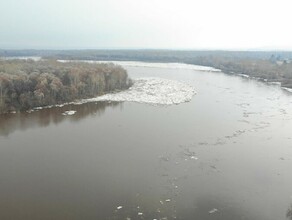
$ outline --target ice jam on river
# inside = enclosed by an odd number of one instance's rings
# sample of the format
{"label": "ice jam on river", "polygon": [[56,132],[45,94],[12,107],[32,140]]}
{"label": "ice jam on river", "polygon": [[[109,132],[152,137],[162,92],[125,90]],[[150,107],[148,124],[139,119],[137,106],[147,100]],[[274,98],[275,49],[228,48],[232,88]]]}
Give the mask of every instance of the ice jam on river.
{"label": "ice jam on river", "polygon": [[127,90],[121,92],[108,94],[87,100],[88,102],[95,101],[114,101],[121,102],[125,101],[143,103],[157,105],[169,105],[178,104],[191,101],[194,94],[196,94],[194,87],[191,86],[184,83],[172,80],[159,78],[140,78],[134,80],[134,85]]}

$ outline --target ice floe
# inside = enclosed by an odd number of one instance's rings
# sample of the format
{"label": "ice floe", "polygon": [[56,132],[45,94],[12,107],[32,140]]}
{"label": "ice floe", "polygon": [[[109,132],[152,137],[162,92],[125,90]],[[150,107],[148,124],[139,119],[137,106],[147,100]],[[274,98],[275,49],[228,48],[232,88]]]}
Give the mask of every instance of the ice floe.
{"label": "ice floe", "polygon": [[245,74],[236,74],[239,76],[245,78],[250,78],[250,76]]}
{"label": "ice floe", "polygon": [[170,105],[182,103],[191,101],[194,94],[196,94],[195,89],[191,86],[184,83],[172,80],[165,79],[159,78],[142,78],[134,80],[134,85],[127,90],[121,92],[108,94],[94,98],[85,100],[88,102],[103,101],[115,101],[120,102],[127,101],[134,102],[151,104],[156,105]]}
{"label": "ice floe", "polygon": [[282,87],[281,86],[282,89],[288,92],[292,93],[292,88]]}
{"label": "ice floe", "polygon": [[212,214],[219,211],[219,210],[215,208],[211,210],[210,209],[209,214]]}
{"label": "ice floe", "polygon": [[63,115],[73,115],[77,112],[73,110],[68,110],[70,111],[65,111],[65,112],[61,114]]}

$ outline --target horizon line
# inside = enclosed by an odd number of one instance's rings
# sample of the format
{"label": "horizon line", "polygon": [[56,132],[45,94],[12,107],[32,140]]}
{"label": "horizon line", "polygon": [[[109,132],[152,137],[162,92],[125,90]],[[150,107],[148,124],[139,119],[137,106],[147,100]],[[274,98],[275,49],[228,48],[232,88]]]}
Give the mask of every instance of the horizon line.
{"label": "horizon line", "polygon": [[217,51],[238,52],[292,52],[292,48],[288,47],[287,49],[281,47],[261,48],[249,48],[251,49],[243,48],[232,48],[234,49],[228,48],[154,48],[132,47],[107,47],[85,48],[87,47],[81,48],[77,48],[79,47],[73,48],[23,48],[10,48],[0,47],[0,51],[53,51],[72,51],[101,50],[106,50],[111,51],[116,50],[120,51],[127,50],[133,50],[133,51],[137,50],[152,51],[156,50],[163,51],[213,51]]}

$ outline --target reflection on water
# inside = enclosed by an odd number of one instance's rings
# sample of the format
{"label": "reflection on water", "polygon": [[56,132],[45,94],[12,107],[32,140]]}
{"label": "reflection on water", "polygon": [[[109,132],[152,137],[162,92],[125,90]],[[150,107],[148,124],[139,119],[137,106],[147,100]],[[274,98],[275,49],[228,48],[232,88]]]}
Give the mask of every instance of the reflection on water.
{"label": "reflection on water", "polygon": [[[29,128],[36,127],[44,127],[48,126],[52,124],[58,124],[65,120],[69,120],[73,122],[77,122],[82,119],[86,117],[92,116],[101,115],[105,112],[107,107],[114,108],[118,108],[116,107],[122,108],[123,104],[118,102],[97,102],[95,103],[87,103],[80,105],[69,105],[62,107],[50,108],[39,110],[34,111],[30,113],[26,112],[17,113],[13,114],[12,113],[6,114],[0,114],[0,136],[7,136],[16,130],[25,130]],[[76,114],[68,116],[61,115],[66,111],[75,109]]]}
{"label": "reflection on water", "polygon": [[292,204],[291,206],[287,211],[286,215],[287,219],[292,220]]}

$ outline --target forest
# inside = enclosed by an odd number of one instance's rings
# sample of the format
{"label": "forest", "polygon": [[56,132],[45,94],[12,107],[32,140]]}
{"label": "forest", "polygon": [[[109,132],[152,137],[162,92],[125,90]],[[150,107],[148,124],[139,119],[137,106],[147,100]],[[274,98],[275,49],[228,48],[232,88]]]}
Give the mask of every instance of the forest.
{"label": "forest", "polygon": [[263,59],[257,59],[245,58],[237,59],[217,56],[209,56],[205,57],[199,57],[193,60],[188,62],[189,63],[206,66],[210,66],[215,68],[220,69],[225,73],[230,74],[244,74],[262,81],[269,82],[280,82],[282,87],[292,88],[292,63],[288,60]]}
{"label": "forest", "polygon": [[156,62],[178,62],[198,65],[209,66],[220,69],[227,74],[245,74],[263,81],[274,82],[280,82],[283,87],[292,88],[292,51],[233,51],[207,50],[203,51],[195,50],[144,50],[139,50],[0,50],[0,56],[6,57],[21,56],[38,56],[44,58],[70,60],[114,60]]}
{"label": "forest", "polygon": [[233,51],[207,50],[203,51],[195,50],[146,50],[140,49],[142,50],[0,50],[0,57],[36,56],[48,59],[77,60],[93,60],[132,61],[159,62],[176,62],[206,66],[210,66],[219,69],[228,74],[244,74],[268,82],[280,82],[283,87],[292,88],[292,51]]}
{"label": "forest", "polygon": [[0,60],[0,113],[15,111],[22,111],[37,107],[59,104],[73,101],[79,99],[88,98],[104,94],[110,92],[117,91],[129,88],[133,84],[125,69],[120,66],[112,64],[101,64],[81,62],[59,62],[56,60],[42,60],[36,61],[30,60]]}

